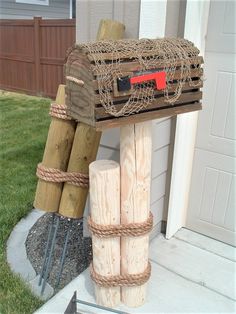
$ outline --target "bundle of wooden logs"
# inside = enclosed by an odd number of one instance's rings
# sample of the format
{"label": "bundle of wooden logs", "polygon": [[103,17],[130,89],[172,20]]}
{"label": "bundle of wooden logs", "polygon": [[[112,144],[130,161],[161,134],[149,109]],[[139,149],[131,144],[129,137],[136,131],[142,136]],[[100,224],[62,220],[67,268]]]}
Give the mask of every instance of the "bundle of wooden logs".
{"label": "bundle of wooden logs", "polygon": [[89,225],[92,232],[93,262],[91,269],[91,276],[95,283],[96,300],[98,304],[113,307],[117,305],[122,301],[127,306],[134,307],[142,305],[146,301],[147,287],[147,281],[150,276],[150,264],[148,261],[149,233],[152,227],[152,216],[150,212],[151,155],[152,151],[152,138],[151,129],[152,123],[149,121],[121,127],[120,140],[120,165],[113,161],[104,160],[92,162],[89,168],[91,212]]}

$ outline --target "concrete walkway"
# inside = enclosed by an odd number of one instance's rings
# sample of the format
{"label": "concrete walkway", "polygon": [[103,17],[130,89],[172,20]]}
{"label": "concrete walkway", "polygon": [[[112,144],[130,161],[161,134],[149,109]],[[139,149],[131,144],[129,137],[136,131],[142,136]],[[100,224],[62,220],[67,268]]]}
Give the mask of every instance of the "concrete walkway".
{"label": "concrete walkway", "polygon": [[[152,273],[148,289],[148,296],[147,301],[144,306],[138,308],[132,309],[120,305],[120,309],[130,313],[229,313],[236,313],[235,298],[235,262],[236,252],[235,248],[185,229],[181,229],[172,239],[166,240],[163,235],[160,235],[151,242],[150,251],[150,258],[152,265]],[[39,314],[60,313],[64,312],[75,290],[78,298],[89,302],[95,302],[93,284],[91,281],[88,270],[86,270],[52,298],[37,311],[35,313]],[[106,313],[101,311],[78,305],[77,310],[84,313]]]}

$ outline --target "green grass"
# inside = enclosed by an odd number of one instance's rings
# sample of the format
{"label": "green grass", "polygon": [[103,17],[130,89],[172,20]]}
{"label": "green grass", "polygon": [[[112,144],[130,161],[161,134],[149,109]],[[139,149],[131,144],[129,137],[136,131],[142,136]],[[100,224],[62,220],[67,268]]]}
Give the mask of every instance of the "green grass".
{"label": "green grass", "polygon": [[27,96],[14,93],[0,92],[0,314],[15,314],[32,313],[43,303],[34,296],[18,276],[13,275],[6,261],[6,242],[13,228],[21,218],[25,216],[32,208],[37,179],[35,173],[37,163],[41,161],[42,157],[50,121],[48,114],[50,100],[41,98]]}

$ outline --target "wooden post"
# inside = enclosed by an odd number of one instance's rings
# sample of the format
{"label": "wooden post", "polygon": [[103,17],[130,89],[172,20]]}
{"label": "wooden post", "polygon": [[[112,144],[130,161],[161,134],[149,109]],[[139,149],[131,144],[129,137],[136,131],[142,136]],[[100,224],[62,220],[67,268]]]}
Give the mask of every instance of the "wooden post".
{"label": "wooden post", "polygon": [[110,39],[117,40],[123,38],[125,28],[124,24],[121,23],[117,21],[106,19],[102,19],[100,22],[99,27],[96,38],[98,40],[103,40]]}
{"label": "wooden post", "polygon": [[[120,140],[121,185],[121,224],[143,222],[148,219],[150,208],[150,194],[151,172],[152,140],[152,122],[149,121],[121,127]],[[146,269],[148,262],[149,235],[135,237],[121,237],[121,274],[128,274],[141,273]],[[122,287],[122,300],[125,305],[132,307],[136,307],[141,305],[145,302],[147,286],[147,282],[143,285],[134,287]]]}
{"label": "wooden post", "polygon": [[[80,172],[88,175],[89,164],[95,160],[96,158],[101,136],[101,132],[98,132],[93,128],[85,124],[78,123],[76,130],[72,149],[68,166],[67,172]],[[84,210],[87,198],[88,188],[80,187],[65,183],[64,186],[59,209],[59,213],[64,216],[72,218],[79,218],[83,217]]]}
{"label": "wooden post", "polygon": [[[42,164],[47,167],[59,169],[63,171],[66,171],[73,141],[75,130],[75,122],[71,120],[67,120],[59,119],[52,117],[51,123],[49,129],[48,136],[43,157]],[[47,182],[40,179],[39,178],[34,203],[34,207],[50,212],[57,212],[59,208],[63,183],[57,183]],[[65,85],[59,85],[56,98],[56,103],[61,105],[65,105]]]}
{"label": "wooden post", "polygon": [[[88,175],[89,164],[96,159],[97,153],[99,146],[101,136],[101,132],[97,132],[91,127],[83,123],[78,123],[75,135],[73,146],[67,171],[70,172],[80,172]],[[63,190],[59,213],[67,217],[76,218],[81,218],[83,215],[88,192],[88,189],[74,186],[65,182]],[[108,20],[101,20],[98,31],[97,36],[97,40],[104,39],[118,39],[122,38],[124,33],[125,27],[122,23],[116,21]]]}
{"label": "wooden post", "polygon": [[[109,224],[120,225],[120,167],[118,163],[108,160],[99,160],[90,164],[89,168],[91,211],[91,217],[92,221],[98,224],[107,225]],[[120,274],[120,237],[110,238],[99,238],[95,236],[92,236],[93,258],[93,265],[95,272],[103,276],[116,275]],[[100,287],[95,284],[96,302],[101,305],[112,307],[114,307],[118,305],[120,301],[120,287],[112,287],[110,288]]]}

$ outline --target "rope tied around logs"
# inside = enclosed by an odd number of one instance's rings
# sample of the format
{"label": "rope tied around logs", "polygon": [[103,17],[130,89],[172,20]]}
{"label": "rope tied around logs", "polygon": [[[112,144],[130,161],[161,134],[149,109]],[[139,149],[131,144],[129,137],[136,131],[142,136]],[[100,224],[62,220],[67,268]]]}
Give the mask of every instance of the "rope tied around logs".
{"label": "rope tied around logs", "polygon": [[91,278],[98,286],[105,287],[120,287],[129,286],[127,287],[134,286],[140,286],[147,282],[149,280],[151,273],[151,265],[149,261],[147,267],[142,273],[134,274],[115,275],[109,276],[105,276],[101,275],[96,272],[95,271],[92,264],[91,263],[90,272]]}
{"label": "rope tied around logs", "polygon": [[60,183],[66,182],[73,185],[85,188],[89,188],[89,178],[88,174],[85,174],[77,172],[65,172],[61,170],[53,168],[46,167],[41,164],[43,163],[39,163],[37,167],[37,169],[36,174],[39,179],[49,182]]}
{"label": "rope tied around logs", "polygon": [[124,236],[131,237],[135,237],[144,235],[148,233],[152,230],[153,224],[153,216],[151,212],[149,212],[149,216],[147,220],[141,223],[134,223],[115,225],[106,225],[96,224],[96,223],[92,221],[91,216],[88,216],[88,218],[87,222],[91,233],[98,237],[102,238],[113,237],[119,237]]}
{"label": "rope tied around logs", "polygon": [[72,120],[72,119],[67,113],[67,107],[65,105],[61,105],[54,103],[52,103],[50,107],[49,115],[53,117],[65,120]]}

